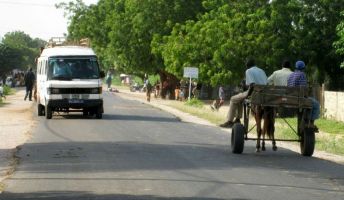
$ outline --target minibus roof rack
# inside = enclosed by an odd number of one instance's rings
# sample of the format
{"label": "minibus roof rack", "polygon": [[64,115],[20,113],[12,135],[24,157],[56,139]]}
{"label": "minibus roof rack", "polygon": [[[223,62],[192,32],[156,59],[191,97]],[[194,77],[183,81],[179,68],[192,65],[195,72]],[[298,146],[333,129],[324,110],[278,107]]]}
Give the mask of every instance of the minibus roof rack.
{"label": "minibus roof rack", "polygon": [[52,37],[48,42],[46,46],[46,48],[51,48],[57,46],[77,46],[90,47],[90,42],[89,38],[83,38],[78,41],[76,40],[67,40],[67,38],[65,37]]}

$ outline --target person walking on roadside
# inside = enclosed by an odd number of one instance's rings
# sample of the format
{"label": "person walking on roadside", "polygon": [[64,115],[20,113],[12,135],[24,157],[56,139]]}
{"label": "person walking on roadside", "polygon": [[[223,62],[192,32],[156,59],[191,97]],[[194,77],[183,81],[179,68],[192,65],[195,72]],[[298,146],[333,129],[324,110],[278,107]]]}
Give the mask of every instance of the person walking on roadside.
{"label": "person walking on roadside", "polygon": [[146,90],[146,97],[148,102],[150,102],[151,93],[153,88],[152,89],[152,84],[150,82],[148,78],[148,75],[145,75],[144,84],[144,86]]}
{"label": "person walking on roadside", "polygon": [[[230,101],[229,110],[227,116],[227,121],[222,124],[218,125],[221,127],[227,128],[231,128],[234,124],[235,123],[240,122],[240,118],[242,117],[242,104],[244,100],[249,94],[249,90],[240,93],[236,95],[231,97]],[[253,58],[249,58],[246,63],[246,67],[247,69],[245,73],[245,85],[248,86],[252,86],[253,84],[266,85],[267,83],[267,77],[264,71],[260,68],[255,65],[255,62]]]}
{"label": "person walking on roadside", "polygon": [[25,100],[26,100],[28,96],[29,97],[29,101],[32,101],[32,92],[35,81],[35,76],[33,72],[32,73],[32,68],[30,67],[28,71],[26,73],[24,77],[25,85],[26,89],[26,93],[24,99]]}
{"label": "person walking on roadside", "polygon": [[[302,86],[307,87],[307,80],[306,75],[304,72],[306,66],[304,62],[300,60],[295,63],[295,70],[293,73],[292,72],[288,78],[287,85],[290,87],[297,87]],[[312,102],[312,109],[310,115],[310,119],[311,125],[310,123],[310,128],[312,128],[316,131],[318,131],[318,129],[315,125],[314,123],[316,119],[318,119],[320,116],[320,105],[318,101],[313,97],[308,97]]]}
{"label": "person walking on roadside", "polygon": [[284,62],[282,64],[282,69],[275,71],[269,76],[267,80],[269,85],[280,86],[287,86],[288,78],[292,72],[291,69],[291,64],[289,60],[284,60]]}
{"label": "person walking on roadside", "polygon": [[111,89],[112,79],[112,74],[111,70],[108,70],[106,77],[106,82],[108,91],[112,90]]}
{"label": "person walking on roadside", "polygon": [[155,93],[154,94],[155,98],[161,97],[160,96],[160,83],[158,79],[155,84]]}
{"label": "person walking on roadside", "polygon": [[218,92],[218,96],[219,98],[213,101],[213,105],[212,103],[211,108],[212,110],[216,110],[218,111],[220,107],[224,104],[225,94],[223,86],[220,86]]}

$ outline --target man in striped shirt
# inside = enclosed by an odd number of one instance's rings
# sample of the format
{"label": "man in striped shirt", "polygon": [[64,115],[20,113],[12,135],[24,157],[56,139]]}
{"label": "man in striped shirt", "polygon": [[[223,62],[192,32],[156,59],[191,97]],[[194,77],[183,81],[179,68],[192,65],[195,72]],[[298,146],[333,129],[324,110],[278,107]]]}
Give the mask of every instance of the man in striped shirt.
{"label": "man in striped shirt", "polygon": [[[302,71],[304,71],[306,66],[304,62],[302,61],[297,61],[295,65],[296,71],[291,74],[290,75],[288,79],[288,86],[292,87],[307,86],[307,79],[305,73]],[[314,124],[314,121],[319,118],[320,114],[320,105],[318,101],[313,97],[308,97],[312,102],[312,110],[310,115],[311,127],[315,129],[317,132],[317,128]]]}
{"label": "man in striped shirt", "polygon": [[294,72],[289,75],[287,85],[291,87],[300,86],[307,86],[307,79],[305,73],[302,71],[305,69],[305,65],[303,61],[297,61],[295,66],[296,68],[295,72]]}

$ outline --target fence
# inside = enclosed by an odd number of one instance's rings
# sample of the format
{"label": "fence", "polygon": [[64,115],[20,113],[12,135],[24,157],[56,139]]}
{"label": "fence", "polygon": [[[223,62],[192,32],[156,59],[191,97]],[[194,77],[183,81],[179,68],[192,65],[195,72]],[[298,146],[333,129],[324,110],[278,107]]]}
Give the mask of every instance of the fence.
{"label": "fence", "polygon": [[334,119],[339,121],[343,121],[344,123],[344,92],[337,92],[325,91],[324,94],[323,113],[326,118]]}
{"label": "fence", "polygon": [[321,86],[313,86],[312,94],[319,102],[320,103],[322,116],[329,119],[333,119],[339,121],[343,121],[344,123],[344,92],[325,91],[325,86],[324,84]]}

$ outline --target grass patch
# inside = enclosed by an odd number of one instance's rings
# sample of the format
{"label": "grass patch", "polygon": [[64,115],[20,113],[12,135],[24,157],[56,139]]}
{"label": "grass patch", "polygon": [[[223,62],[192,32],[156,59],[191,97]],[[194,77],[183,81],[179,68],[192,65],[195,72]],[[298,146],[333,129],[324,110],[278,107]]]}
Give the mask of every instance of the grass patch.
{"label": "grass patch", "polygon": [[167,105],[169,106],[179,110],[186,113],[189,113],[200,118],[207,120],[212,123],[217,124],[221,123],[225,120],[224,119],[223,115],[217,112],[212,112],[209,108],[208,110],[202,101],[202,107],[197,101],[192,101],[191,99],[190,103],[187,102],[183,103],[176,101],[172,101]]}
{"label": "grass patch", "polygon": [[333,135],[328,135],[318,134],[320,135],[316,135],[316,149],[317,149],[331,153],[337,154],[340,155],[344,155],[344,138],[342,137],[337,137]]}
{"label": "grass patch", "polygon": [[[297,135],[293,130],[297,131],[297,118],[286,118],[284,119],[288,122],[286,123],[284,120],[280,118],[278,118],[276,119],[275,128],[275,136],[276,138],[285,139],[298,139],[298,137]],[[290,128],[287,123],[289,123],[290,125],[293,129]]]}
{"label": "grass patch", "polygon": [[[319,150],[340,155],[344,155],[344,123],[332,120],[324,119],[320,119],[315,121],[315,122],[319,129],[321,133],[316,133],[316,147],[315,145],[316,150]],[[276,119],[275,129],[276,128],[275,134],[276,138],[287,139],[298,139],[298,137],[287,125],[282,119]],[[297,128],[297,118],[285,118],[296,131]]]}
{"label": "grass patch", "polygon": [[319,119],[315,121],[315,124],[318,126],[319,130],[323,131],[327,133],[334,134],[344,135],[344,122],[334,121],[336,120],[323,119]]}
{"label": "grass patch", "polygon": [[15,90],[5,85],[3,88],[4,92],[3,90],[5,96],[14,94],[15,92]]}
{"label": "grass patch", "polygon": [[204,105],[205,104],[201,101],[197,99],[193,98],[189,100],[184,103],[186,106],[190,106],[198,108],[202,108]]}

